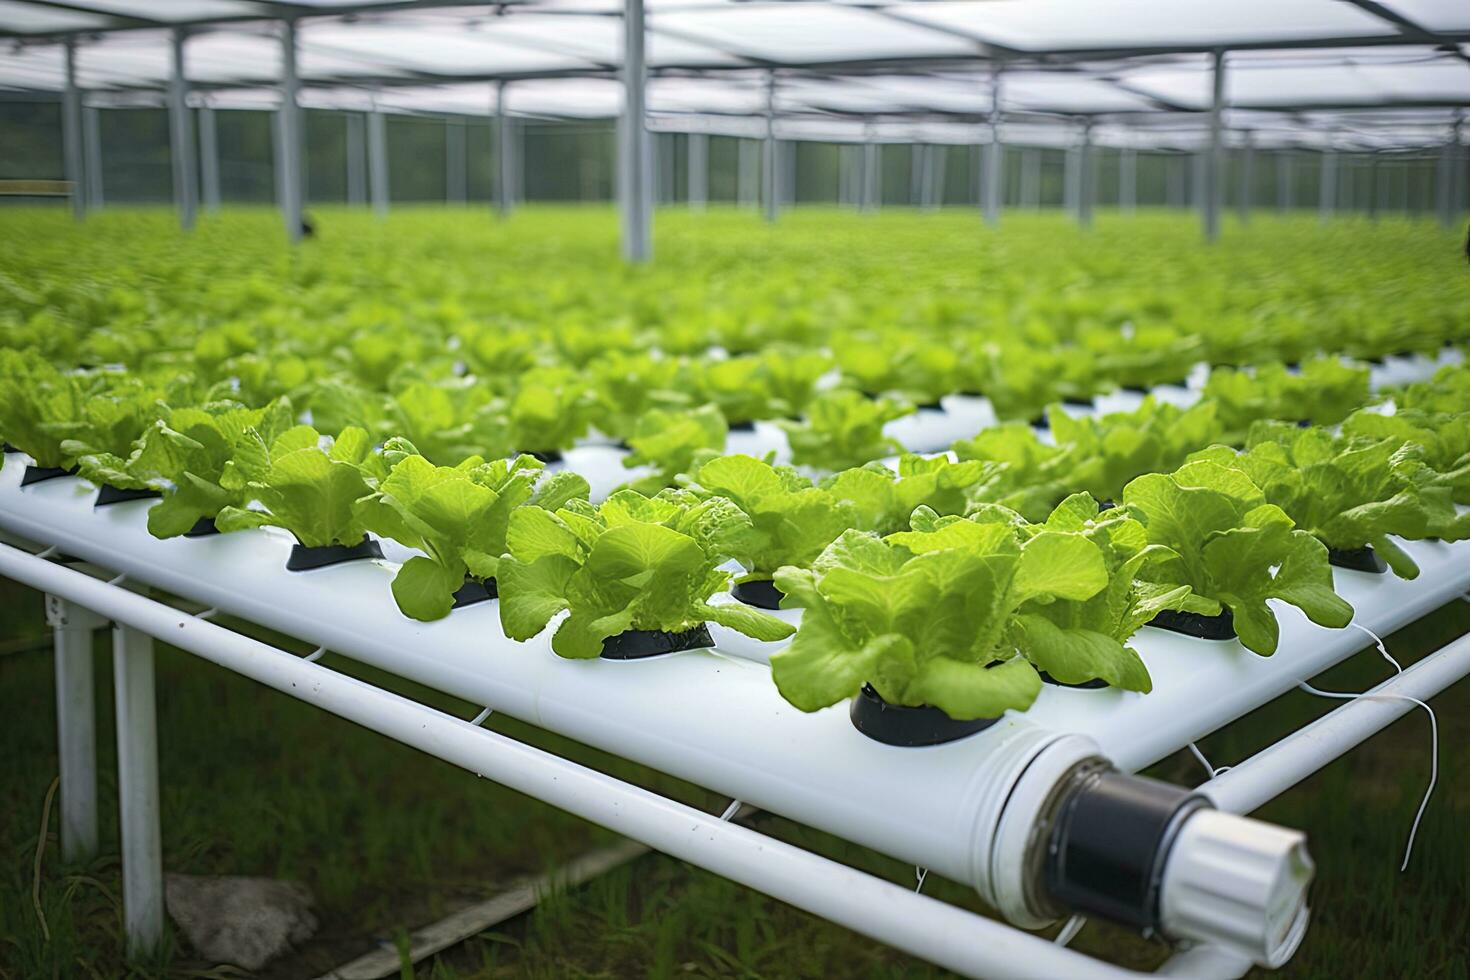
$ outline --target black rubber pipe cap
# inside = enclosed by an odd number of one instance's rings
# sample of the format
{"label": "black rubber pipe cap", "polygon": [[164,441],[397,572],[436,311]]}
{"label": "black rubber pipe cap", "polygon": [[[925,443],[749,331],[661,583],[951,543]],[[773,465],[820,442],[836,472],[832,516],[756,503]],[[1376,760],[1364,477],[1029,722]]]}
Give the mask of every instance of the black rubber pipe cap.
{"label": "black rubber pipe cap", "polygon": [[1149,932],[1159,927],[1159,894],[1166,860],[1179,829],[1192,814],[1210,805],[1205,797],[1160,781],[1125,774],[1109,768],[1098,768],[1082,773],[1071,792],[1061,801],[1053,823],[1044,866],[1045,889],[1051,899],[1070,911],[1099,916]]}

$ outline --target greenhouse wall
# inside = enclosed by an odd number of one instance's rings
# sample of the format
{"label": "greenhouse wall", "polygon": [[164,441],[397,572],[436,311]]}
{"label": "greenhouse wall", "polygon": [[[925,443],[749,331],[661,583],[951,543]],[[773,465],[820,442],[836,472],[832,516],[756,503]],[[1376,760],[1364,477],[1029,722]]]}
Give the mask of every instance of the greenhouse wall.
{"label": "greenhouse wall", "polygon": [[[533,202],[608,202],[615,196],[614,126],[605,122],[520,121],[521,177],[519,197]],[[103,199],[110,203],[168,203],[173,197],[166,111],[157,108],[98,109],[104,162]],[[1436,155],[1419,150],[1374,154],[1340,153],[1336,210],[1427,215],[1435,209]],[[1222,203],[1238,209],[1244,191],[1253,210],[1318,210],[1321,155],[1318,151],[1257,149],[1251,153],[1250,186],[1244,189],[1245,152],[1236,146],[1225,153]],[[271,113],[263,111],[216,111],[222,197],[227,204],[271,204],[276,198]],[[438,203],[448,199],[446,143],[449,124],[439,116],[388,116],[390,196],[397,203]],[[59,105],[49,100],[0,101],[0,179],[62,178]],[[308,203],[347,203],[347,112],[308,109],[304,114]],[[1002,204],[1006,207],[1065,207],[1067,150],[1009,146],[1004,149]],[[840,201],[841,144],[818,142],[782,143],[786,203],[834,204]],[[1144,150],[1136,153],[1137,206],[1192,207],[1199,203],[1199,175],[1195,154]],[[462,120],[466,203],[494,201],[496,177],[494,119]],[[667,205],[688,202],[688,135],[661,132],[655,135],[658,201]],[[978,207],[978,146],[951,145],[944,148],[943,183],[937,195],[941,205]],[[903,207],[918,205],[913,146],[906,143],[881,146],[881,205]],[[708,198],[711,203],[738,202],[740,138],[710,136]],[[1095,146],[1091,154],[1097,206],[1112,207],[1120,204],[1119,149]],[[1031,160],[1036,172],[1022,173]]]}

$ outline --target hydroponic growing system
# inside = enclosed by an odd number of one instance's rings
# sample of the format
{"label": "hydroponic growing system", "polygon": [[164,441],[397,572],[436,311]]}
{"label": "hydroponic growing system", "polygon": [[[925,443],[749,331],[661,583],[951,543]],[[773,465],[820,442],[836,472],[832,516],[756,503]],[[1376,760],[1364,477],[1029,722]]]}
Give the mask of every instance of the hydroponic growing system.
{"label": "hydroponic growing system", "polygon": [[[1024,324],[936,305],[899,327],[890,308],[772,314],[693,328],[671,317],[627,326],[585,294],[586,319],[527,329],[415,300],[420,322],[315,322],[298,311],[248,322],[260,284],[245,284],[208,327],[167,309],[70,335],[47,319],[45,289],[9,292],[18,310],[0,340],[0,574],[43,591],[55,645],[63,849],[78,857],[98,846],[92,632],[109,627],[113,640],[126,933],[135,952],[155,947],[164,929],[152,643],[159,640],[494,781],[966,976],[1103,978],[1137,975],[1026,932],[1077,916],[1112,920],[1173,946],[1161,975],[1228,978],[1286,963],[1306,933],[1313,866],[1304,834],[1247,815],[1470,672],[1470,638],[1461,638],[1195,788],[1135,775],[1470,590],[1470,369],[1461,366],[1464,308],[1292,314],[1282,285],[1256,321],[1184,274],[1164,311],[1133,316],[1026,294]],[[197,186],[183,48],[258,17],[280,18],[279,198],[292,240],[303,233],[300,100],[340,106],[345,89],[449,82],[496,84],[498,199],[514,199],[507,86],[575,78],[621,92],[622,253],[636,263],[651,258],[650,128],[690,133],[692,203],[696,141],[721,127],[761,139],[766,217],[777,217],[783,139],[865,143],[845,199],[874,206],[876,141],[984,143],[978,205],[999,220],[1003,134],[1069,149],[1068,203],[1090,222],[1092,139],[1109,134],[1129,153],[1161,117],[1189,123],[1153,146],[1199,154],[1205,237],[1218,237],[1230,118],[1342,108],[1338,93],[1288,104],[1249,85],[1227,96],[1226,53],[1423,45],[1436,62],[1470,31],[1460,12],[1423,3],[1421,25],[1386,4],[1327,4],[1283,38],[1239,22],[1201,43],[1184,22],[1152,27],[1148,42],[1026,36],[1038,23],[953,22],[963,4],[801,5],[815,18],[877,18],[893,35],[810,56],[719,39],[700,11],[667,11],[663,38],[686,45],[654,68],[756,82],[742,129],[706,103],[649,113],[642,3],[573,11],[533,5],[504,19],[620,16],[622,30],[548,66],[369,72],[324,54],[398,24],[428,47],[466,24],[452,8],[237,0],[234,14],[158,21],[146,5],[4,4],[0,26],[27,42],[16,58],[54,47],[72,197],[79,215],[101,201],[96,139],[85,140],[79,74],[91,35],[169,29],[170,74],[94,85],[88,108],[168,95],[180,217],[192,228]],[[735,823],[741,805],[762,809],[973,887],[1000,919],[985,918]],[[1464,201],[1458,90],[1369,101],[1431,115],[1375,119],[1383,144],[1439,151],[1440,215],[1448,222]],[[481,727],[495,712],[730,797],[723,814],[707,813]],[[934,120],[897,104],[834,100],[823,72],[912,71],[932,85],[986,83],[983,103]],[[327,651],[484,707],[474,719],[453,717],[318,663]],[[1183,104],[1119,80],[1119,60],[1171,57],[1212,95]],[[387,210],[386,152],[377,93],[357,165],[357,196]],[[1056,57],[1092,88],[1050,101],[1025,86]],[[201,121],[261,81],[243,68],[213,78]],[[1341,132],[1317,146],[1323,215],[1338,205],[1335,163]],[[299,657],[215,620],[259,625],[317,648]],[[1282,253],[1307,295],[1333,273]],[[787,14],[749,4],[756,39]],[[931,154],[914,171],[936,204]],[[1046,243],[1015,248],[1041,269]],[[849,314],[860,326],[812,323]]]}

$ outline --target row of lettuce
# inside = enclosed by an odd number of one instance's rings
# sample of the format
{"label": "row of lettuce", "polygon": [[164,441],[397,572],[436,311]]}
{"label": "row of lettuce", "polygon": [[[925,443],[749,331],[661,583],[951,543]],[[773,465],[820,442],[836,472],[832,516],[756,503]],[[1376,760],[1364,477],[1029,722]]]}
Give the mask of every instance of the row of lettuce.
{"label": "row of lettuce", "polygon": [[[1302,368],[1220,373],[1200,402],[1187,410],[1147,399],[1135,412],[1074,419],[1054,404],[1049,439],[1026,424],[1001,425],[954,444],[954,455],[868,463],[814,479],[794,468],[710,449],[664,463],[667,487],[626,488],[593,505],[581,476],[549,470],[533,457],[436,459],[403,434],[385,439],[355,424],[325,434],[282,396],[253,408],[183,374],[165,380],[114,370],[62,371],[35,354],[0,350],[0,435],[42,467],[73,467],[94,484],[164,495],[148,512],[148,528],[162,538],[184,534],[211,520],[219,532],[273,524],[307,547],[352,546],[371,533],[420,551],[397,571],[392,591],[404,614],[427,621],[448,615],[466,579],[496,584],[505,635],[522,641],[538,634],[563,612],[551,645],[563,657],[596,657],[609,639],[635,629],[678,633],[714,621],[766,642],[791,638],[793,627],[763,609],[727,598],[732,559],[752,582],[773,582],[783,606],[804,609],[800,630],[770,661],[782,695],[805,711],[833,704],[869,683],[891,704],[936,706],[956,718],[987,717],[1032,703],[1044,678],[1149,691],[1148,671],[1128,641],[1141,626],[1162,616],[1223,620],[1249,651],[1268,656],[1279,640],[1271,599],[1295,605],[1320,626],[1345,627],[1353,611],[1334,590],[1330,560],[1368,548],[1405,578],[1418,570],[1393,538],[1459,540],[1470,533],[1455,504],[1470,504],[1470,368],[1445,368],[1433,380],[1394,391],[1391,415],[1371,403],[1365,370],[1326,360]],[[685,421],[717,412],[668,413]]]}

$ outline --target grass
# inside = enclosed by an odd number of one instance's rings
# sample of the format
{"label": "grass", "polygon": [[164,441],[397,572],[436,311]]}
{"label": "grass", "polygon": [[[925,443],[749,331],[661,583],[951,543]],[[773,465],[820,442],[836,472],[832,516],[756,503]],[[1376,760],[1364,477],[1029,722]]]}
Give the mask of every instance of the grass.
{"label": "grass", "polygon": [[[610,840],[602,830],[161,645],[157,664],[164,857],[167,870],[193,873],[266,875],[303,881],[316,895],[322,930],[306,947],[262,973],[268,978],[311,977],[497,889],[500,884]],[[1470,685],[1461,683],[1436,701],[1441,727],[1441,778],[1407,873],[1397,872],[1403,843],[1428,775],[1428,740],[1423,712],[1414,712],[1360,749],[1263,809],[1262,818],[1308,829],[1319,867],[1314,924],[1300,953],[1282,974],[1289,977],[1410,976],[1463,980],[1469,975],[1470,883],[1470,774],[1462,747],[1470,736]],[[678,861],[652,854],[575,890],[553,896],[533,912],[442,954],[408,975],[439,978],[686,976],[795,977],[931,977],[943,971]],[[105,634],[98,636],[97,662],[102,851],[80,868],[60,864],[53,805],[37,878],[33,872],[44,801],[56,771],[51,659],[38,594],[0,580],[0,725],[6,758],[0,784],[0,978],[228,976],[172,941],[149,962],[127,963],[121,938],[110,676]],[[1335,706],[1295,692],[1205,739],[1201,747],[1217,765],[1240,760],[1294,726]],[[498,718],[495,727],[714,811],[724,799]],[[761,830],[899,881],[912,881],[914,869],[778,818],[759,817]],[[1470,606],[1457,602],[1388,638],[1389,649],[1407,663],[1470,630]],[[1090,923],[1072,945],[1128,965],[1152,968],[1167,950],[1106,924]],[[1387,676],[1384,662],[1368,653],[1331,670],[1316,682],[1329,689],[1359,690]],[[338,661],[332,664],[467,717],[477,709]],[[1199,765],[1182,753],[1155,766],[1155,774],[1187,785],[1200,780]],[[925,892],[975,908],[977,900],[962,886],[930,877]],[[35,884],[49,940],[31,901]]]}

